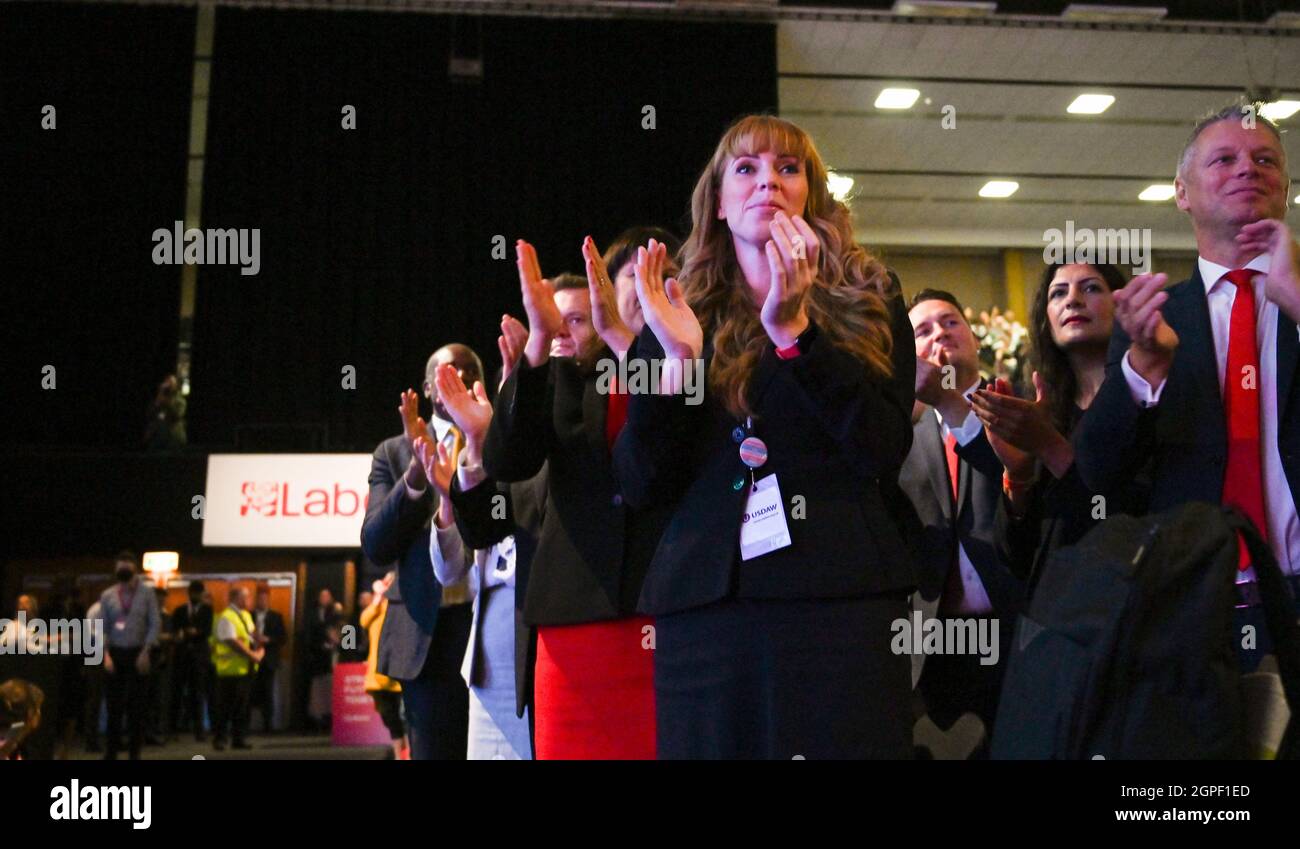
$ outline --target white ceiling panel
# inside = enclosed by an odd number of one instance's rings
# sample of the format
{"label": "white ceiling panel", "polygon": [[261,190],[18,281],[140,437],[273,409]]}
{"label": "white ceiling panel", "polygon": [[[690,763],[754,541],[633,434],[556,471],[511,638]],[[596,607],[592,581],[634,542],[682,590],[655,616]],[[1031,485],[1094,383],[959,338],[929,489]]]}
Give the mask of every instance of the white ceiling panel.
{"label": "white ceiling panel", "polygon": [[[1041,245],[1043,231],[1074,221],[1077,227],[1147,229],[1158,248],[1192,248],[1189,224],[1172,202],[1153,204],[1136,199],[1149,182],[1171,182],[1175,163],[1195,118],[1232,101],[1250,85],[1271,85],[1300,100],[1300,38],[1237,33],[1223,34],[1078,30],[1046,27],[855,22],[784,22],[778,24],[780,111],[812,134],[829,166],[855,177],[852,203],[861,236],[871,244],[985,247]],[[878,111],[873,104],[881,89],[891,86],[916,87],[922,94],[915,108],[901,112]],[[1084,92],[1111,93],[1116,103],[1099,116],[1071,116],[1065,109],[1076,95]],[[978,190],[990,177],[1018,180],[1018,192],[1006,200],[979,199]],[[956,128],[946,130],[941,124],[946,104],[955,107]],[[1293,172],[1300,153],[1287,137]]]}

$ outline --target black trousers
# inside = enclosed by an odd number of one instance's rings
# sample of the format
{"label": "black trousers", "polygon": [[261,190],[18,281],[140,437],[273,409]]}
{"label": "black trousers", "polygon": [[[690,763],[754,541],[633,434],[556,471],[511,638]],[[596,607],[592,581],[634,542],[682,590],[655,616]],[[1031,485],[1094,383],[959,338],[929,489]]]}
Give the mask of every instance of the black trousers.
{"label": "black trousers", "polygon": [[264,731],[271,731],[274,718],[274,689],[276,673],[276,667],[272,666],[261,665],[253,678],[250,702],[250,707],[258,710],[262,718]]}
{"label": "black trousers", "polygon": [[891,623],[908,615],[907,598],[901,594],[855,599],[784,600],[727,599],[698,608],[656,617],[655,670],[657,752],[659,759],[911,759],[912,751],[910,696],[910,658],[891,651]]}
{"label": "black trousers", "polygon": [[104,698],[104,679],[107,677],[102,665],[85,666],[85,701],[83,707],[82,721],[86,747],[92,750],[97,750],[100,742],[99,724]]}
{"label": "black trousers", "polygon": [[376,709],[392,740],[399,740],[405,736],[406,730],[401,714],[401,697],[399,692],[376,690],[369,691]]}
{"label": "black trousers", "polygon": [[468,743],[468,689],[460,673],[472,621],[471,603],[443,607],[439,611],[426,661],[417,679],[402,680],[402,700],[405,711],[412,760],[466,760]]}
{"label": "black trousers", "polygon": [[157,651],[151,654],[151,666],[147,681],[146,734],[160,737],[165,733],[164,728],[169,720],[170,684],[172,669],[163,652]]}
{"label": "black trousers", "polygon": [[197,655],[191,647],[183,647],[177,650],[173,672],[173,681],[170,724],[173,732],[179,731],[184,723],[189,724],[197,737],[202,737],[204,720],[203,705],[207,703],[208,685],[206,680],[209,662],[206,652]]}
{"label": "black trousers", "polygon": [[927,656],[917,688],[924,700],[928,715],[940,730],[948,730],[964,713],[971,712],[980,718],[986,730],[985,744],[971,756],[979,760],[987,757],[1001,691],[1002,681],[1013,644],[1014,616],[993,617],[973,615],[965,618],[976,620],[987,619],[999,629],[999,663],[984,665],[977,654],[938,654]]}
{"label": "black trousers", "polygon": [[136,662],[141,650],[137,648],[108,648],[114,667],[114,673],[104,675],[104,686],[107,703],[107,737],[106,758],[114,759],[122,748],[122,726],[125,719],[129,757],[134,760],[139,758],[143,741],[148,701],[148,677],[137,673]]}
{"label": "black trousers", "polygon": [[215,703],[213,729],[214,741],[225,741],[229,730],[229,738],[233,743],[240,744],[245,742],[249,716],[249,700],[252,688],[253,674],[238,676],[217,676],[215,682]]}

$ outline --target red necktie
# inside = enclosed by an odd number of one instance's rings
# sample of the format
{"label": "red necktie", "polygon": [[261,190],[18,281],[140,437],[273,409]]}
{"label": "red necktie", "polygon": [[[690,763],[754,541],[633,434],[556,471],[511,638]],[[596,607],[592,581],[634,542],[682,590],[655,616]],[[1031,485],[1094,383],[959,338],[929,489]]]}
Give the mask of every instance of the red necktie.
{"label": "red necktie", "polygon": [[[1262,475],[1259,398],[1259,356],[1256,332],[1255,296],[1251,281],[1256,272],[1249,269],[1235,269],[1224,277],[1236,287],[1230,320],[1229,341],[1223,393],[1228,436],[1227,461],[1222,502],[1237,507],[1252,520],[1261,534],[1266,537],[1267,531]],[[1239,569],[1244,571],[1251,563],[1243,540],[1239,540]]]}
{"label": "red necktie", "polygon": [[608,447],[611,451],[620,432],[626,421],[629,402],[629,394],[622,392],[616,380],[611,384],[611,391],[608,397],[606,429],[605,433]]}
{"label": "red necktie", "polygon": [[[960,566],[960,554],[954,546],[953,557],[941,596],[939,613],[943,615],[956,611],[964,598],[964,586],[962,582]],[[960,459],[956,451],[957,441],[953,434],[949,433],[945,438],[945,451],[953,498],[952,523],[955,531],[959,506],[957,500]]]}
{"label": "red necktie", "polygon": [[959,467],[960,459],[956,451],[957,441],[955,436],[950,432],[945,439],[945,445],[948,469],[955,505],[958,495]]}

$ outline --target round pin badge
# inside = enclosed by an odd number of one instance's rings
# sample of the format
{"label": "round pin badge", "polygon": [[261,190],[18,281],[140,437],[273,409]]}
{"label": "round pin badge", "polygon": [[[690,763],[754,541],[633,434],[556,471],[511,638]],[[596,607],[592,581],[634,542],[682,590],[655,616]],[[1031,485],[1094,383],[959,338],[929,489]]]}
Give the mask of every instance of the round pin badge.
{"label": "round pin badge", "polygon": [[740,458],[744,464],[752,469],[759,468],[767,462],[768,451],[764,442],[756,437],[748,437],[741,444],[739,450]]}

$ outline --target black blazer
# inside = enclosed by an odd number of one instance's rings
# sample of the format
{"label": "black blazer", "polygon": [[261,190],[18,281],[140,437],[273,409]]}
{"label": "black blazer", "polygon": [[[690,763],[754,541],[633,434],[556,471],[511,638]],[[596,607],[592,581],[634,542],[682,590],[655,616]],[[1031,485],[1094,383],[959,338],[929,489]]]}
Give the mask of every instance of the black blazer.
{"label": "black blazer", "polygon": [[633,509],[626,505],[614,476],[605,435],[608,397],[598,390],[598,371],[584,371],[573,359],[552,357],[543,368],[531,368],[522,360],[502,387],[484,448],[484,468],[495,481],[515,483],[534,478],[546,463],[546,507],[523,604],[524,621],[531,625],[566,625],[633,616],[645,572],[669,512],[665,508]]}
{"label": "black blazer", "polygon": [[[640,598],[643,612],[665,614],[711,603],[725,597],[787,599],[853,597],[911,588],[916,579],[900,533],[882,498],[882,484],[893,484],[910,444],[915,357],[911,326],[900,296],[888,300],[893,338],[893,376],[887,381],[871,380],[860,362],[813,331],[807,350],[792,360],[780,360],[770,344],[759,359],[748,388],[755,433],[768,445],[768,462],[754,473],[758,479],[777,473],[792,544],[744,562],[740,559],[739,538],[748,486],[732,488],[737,475],[749,473],[739,458],[733,431],[740,424],[705,387],[702,405],[689,405],[687,396],[632,395],[628,422],[615,447],[616,466],[628,501],[635,505],[664,505],[675,509],[658,547]],[[658,341],[647,327],[638,340],[638,355],[650,361],[664,356]],[[803,518],[793,518],[794,496],[801,496]],[[713,351],[705,346],[706,370]]]}
{"label": "black blazer", "polygon": [[[1116,322],[1109,350],[1106,377],[1074,435],[1076,463],[1085,485],[1094,491],[1109,491],[1133,486],[1140,473],[1150,475],[1150,511],[1158,512],[1193,500],[1221,504],[1227,453],[1227,433],[1205,287],[1198,268],[1190,279],[1171,287],[1161,312],[1180,340],[1159,404],[1146,410],[1133,400],[1120,365],[1131,341]],[[1260,364],[1262,369],[1273,369],[1277,380],[1279,452],[1293,498],[1300,504],[1300,396],[1295,389],[1295,376],[1300,350],[1296,324],[1279,311],[1276,362]]]}
{"label": "black blazer", "polygon": [[468,491],[461,490],[458,478],[453,478],[451,494],[458,529],[464,545],[470,549],[485,549],[510,535],[514,535],[516,550],[515,583],[515,672],[517,716],[523,717],[524,708],[532,702],[534,665],[536,657],[536,629],[524,622],[523,609],[533,560],[535,556],[546,505],[546,472],[544,468],[535,478],[515,484],[501,484],[489,478]]}
{"label": "black blazer", "polygon": [[[265,656],[259,667],[269,670],[274,670],[280,663],[280,652],[287,639],[287,633],[283,616],[273,609],[267,609],[265,616],[265,627],[263,634],[270,640],[266,646]],[[256,616],[256,612],[250,612],[250,615]]]}
{"label": "black blazer", "polygon": [[932,407],[926,406],[913,428],[914,440],[900,476],[900,485],[916,515],[909,523],[919,568],[919,591],[927,601],[939,598],[961,542],[997,614],[1010,616],[1022,610],[1026,587],[999,553],[995,530],[995,518],[1002,495],[1003,467],[983,432],[967,444],[956,448],[959,459],[957,510],[954,519],[951,486],[941,427]]}
{"label": "black blazer", "polygon": [[[192,618],[187,603],[174,609],[171,615],[171,633],[178,635],[176,644],[180,654],[186,659],[199,658],[206,660],[209,652],[209,638],[212,632],[214,614],[211,606],[203,603],[197,605]],[[184,628],[195,627],[198,634],[181,636]]]}
{"label": "black blazer", "polygon": [[430,551],[430,525],[436,506],[433,487],[428,485],[421,499],[413,500],[408,497],[402,479],[413,455],[404,436],[394,436],[382,442],[374,452],[369,480],[369,499],[361,533],[361,544],[364,552],[371,561],[385,570],[396,568],[397,577],[385,595],[389,602],[377,655],[377,672],[401,680],[412,680],[418,677],[424,665],[432,638],[441,599],[441,588],[434,576]]}

